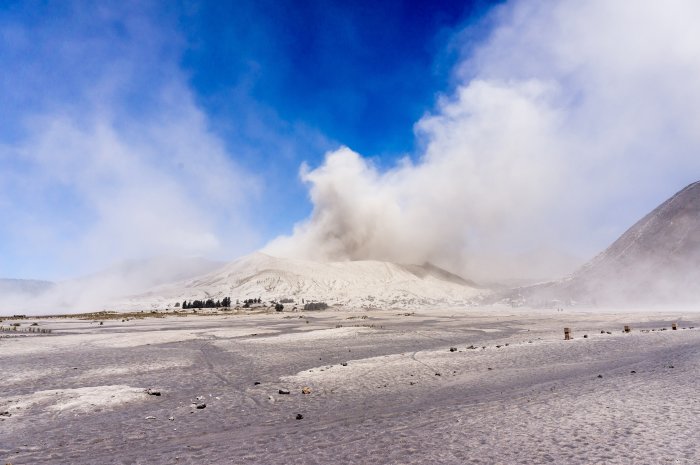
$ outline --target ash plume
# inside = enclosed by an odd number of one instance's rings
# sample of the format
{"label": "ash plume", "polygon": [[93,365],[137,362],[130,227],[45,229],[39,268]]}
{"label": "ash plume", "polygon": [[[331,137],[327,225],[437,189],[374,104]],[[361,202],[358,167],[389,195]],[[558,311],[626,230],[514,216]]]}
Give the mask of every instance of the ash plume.
{"label": "ash plume", "polygon": [[414,125],[421,153],[401,159],[389,170],[378,169],[370,160],[344,146],[328,154],[320,167],[302,167],[301,177],[308,185],[314,209],[309,219],[297,224],[291,236],[276,238],[265,249],[272,254],[320,260],[380,259],[406,263],[430,262],[478,279],[531,276],[557,276],[573,270],[576,264],[604,247],[652,207],[700,174],[700,135],[694,122],[700,120],[700,89],[695,82],[700,70],[700,30],[696,26],[700,5],[693,1],[585,2],[564,0],[556,2],[512,1],[494,10],[486,21],[493,25],[491,34],[475,46],[468,43],[469,30],[455,38],[456,44],[463,40],[464,58],[455,71],[456,90],[439,98],[435,110]]}

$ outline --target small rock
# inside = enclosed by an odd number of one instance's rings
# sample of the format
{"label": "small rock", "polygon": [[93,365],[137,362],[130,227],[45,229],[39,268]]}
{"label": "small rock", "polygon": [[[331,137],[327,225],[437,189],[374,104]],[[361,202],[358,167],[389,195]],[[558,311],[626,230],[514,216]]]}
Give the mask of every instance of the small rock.
{"label": "small rock", "polygon": [[262,384],[258,381],[254,382],[254,385],[258,385]]}
{"label": "small rock", "polygon": [[602,374],[600,374],[596,377],[600,378],[603,378]]}
{"label": "small rock", "polygon": [[144,418],[147,420],[154,420],[157,418],[154,416],[148,416]]}
{"label": "small rock", "polygon": [[601,334],[605,334],[605,331],[603,330],[600,331]]}
{"label": "small rock", "polygon": [[493,368],[489,367],[488,368],[489,371],[493,370]]}
{"label": "small rock", "polygon": [[458,349],[454,347],[450,347],[449,351],[452,352],[456,352],[457,350]]}
{"label": "small rock", "polygon": [[206,408],[206,404],[204,403],[199,403],[197,404],[196,405],[196,409],[202,409]]}
{"label": "small rock", "polygon": [[172,416],[171,416],[167,419],[170,421],[174,421],[174,417]]}
{"label": "small rock", "polygon": [[505,343],[506,348],[508,345],[509,347],[509,343]]}
{"label": "small rock", "polygon": [[411,381],[412,382],[409,382],[410,385],[414,385],[415,383]]}
{"label": "small rock", "polygon": [[268,401],[271,403],[274,403],[275,402],[275,398],[273,396],[269,395],[268,397]]}
{"label": "small rock", "polygon": [[669,365],[669,368],[674,368],[674,366],[673,365]]}
{"label": "small rock", "polygon": [[501,345],[496,345],[496,348],[501,348]]}
{"label": "small rock", "polygon": [[10,417],[11,415],[12,414],[7,411],[3,411],[5,412],[0,412],[0,416]]}
{"label": "small rock", "polygon": [[154,390],[149,388],[149,389],[146,390],[146,392],[148,395],[157,396],[161,396],[161,392],[157,390]]}
{"label": "small rock", "polygon": [[341,365],[342,366],[344,367],[348,365],[348,363],[346,362],[342,362]]}
{"label": "small rock", "polygon": [[312,391],[310,387],[303,387],[301,393],[307,395],[305,394],[310,394]]}
{"label": "small rock", "polygon": [[204,396],[198,396],[197,395],[196,400],[203,400],[204,398]]}
{"label": "small rock", "polygon": [[607,331],[606,334],[610,334],[608,335],[613,334],[609,331]]}
{"label": "small rock", "polygon": [[467,347],[467,349],[474,350],[472,349],[476,349],[478,348],[473,345],[469,345],[471,346]]}
{"label": "small rock", "polygon": [[296,416],[296,420],[302,420],[304,418],[302,414],[298,413]]}
{"label": "small rock", "polygon": [[278,392],[278,394],[283,395],[289,395],[290,393],[290,391],[286,389],[279,389]]}
{"label": "small rock", "polygon": [[634,374],[636,374],[636,372],[637,371],[633,370],[629,373]]}
{"label": "small rock", "polygon": [[585,334],[584,333],[583,338],[588,338],[588,336],[589,335]]}
{"label": "small rock", "polygon": [[435,376],[441,376],[441,373],[435,373]]}

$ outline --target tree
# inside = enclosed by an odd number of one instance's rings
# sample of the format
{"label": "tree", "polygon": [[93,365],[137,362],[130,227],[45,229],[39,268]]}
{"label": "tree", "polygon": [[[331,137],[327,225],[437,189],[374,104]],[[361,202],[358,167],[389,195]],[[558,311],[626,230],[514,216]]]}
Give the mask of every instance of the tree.
{"label": "tree", "polygon": [[323,310],[329,307],[328,306],[325,302],[309,302],[304,305],[304,310]]}

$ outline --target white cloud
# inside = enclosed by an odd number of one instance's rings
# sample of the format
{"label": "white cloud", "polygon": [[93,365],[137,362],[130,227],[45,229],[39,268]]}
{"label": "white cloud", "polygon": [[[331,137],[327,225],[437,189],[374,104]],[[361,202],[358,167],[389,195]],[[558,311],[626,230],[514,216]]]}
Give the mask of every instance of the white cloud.
{"label": "white cloud", "polygon": [[[32,123],[34,136],[18,150],[22,161],[33,166],[31,192],[38,202],[62,204],[73,223],[60,228],[61,212],[48,212],[33,226],[53,230],[53,237],[42,237],[40,247],[59,249],[65,263],[77,262],[93,267],[127,257],[139,257],[157,254],[211,255],[219,253],[227,257],[237,249],[231,244],[230,229],[237,230],[236,239],[249,246],[253,235],[245,226],[246,203],[257,188],[256,180],[236,166],[217,137],[208,132],[202,114],[190,102],[173,105],[164,102],[161,108],[167,119],[156,121],[140,121],[137,131],[120,130],[108,117],[96,116],[84,125],[64,116],[45,116]],[[21,222],[13,226],[19,235],[30,226]],[[71,240],[67,241],[61,236],[71,229]],[[50,199],[57,194],[64,199]],[[187,101],[187,93],[180,96]],[[77,216],[72,208],[79,209]]]}
{"label": "white cloud", "polygon": [[572,262],[558,259],[561,251],[586,257],[604,246],[662,200],[700,176],[700,133],[695,122],[700,121],[700,31],[697,27],[700,5],[693,1],[558,1],[514,1],[496,9],[490,19],[496,27],[489,36],[469,52],[457,71],[461,81],[453,95],[441,98],[434,112],[416,123],[416,132],[426,148],[415,164],[404,159],[386,173],[374,168],[371,162],[346,148],[328,154],[323,166],[302,172],[302,178],[309,183],[314,210],[310,219],[297,225],[292,236],[275,239],[267,248],[274,254],[330,259],[383,259],[407,262],[432,261],[478,278],[549,275],[565,271]]}
{"label": "white cloud", "polygon": [[261,181],[234,161],[236,157],[220,136],[210,130],[208,118],[195,101],[179,62],[183,39],[175,31],[173,18],[154,6],[115,5],[67,3],[57,16],[37,15],[36,21],[15,22],[7,20],[0,27],[0,36],[13,39],[2,47],[11,65],[0,90],[0,102],[5,104],[0,133],[0,207],[5,220],[0,226],[0,275],[61,279],[93,271],[121,260],[159,255],[198,255],[225,260],[252,250],[260,240],[249,219],[249,209],[261,191]]}

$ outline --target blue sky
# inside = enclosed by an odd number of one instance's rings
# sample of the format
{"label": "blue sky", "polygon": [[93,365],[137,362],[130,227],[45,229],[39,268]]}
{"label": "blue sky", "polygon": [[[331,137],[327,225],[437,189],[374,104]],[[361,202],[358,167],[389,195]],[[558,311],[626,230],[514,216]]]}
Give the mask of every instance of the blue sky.
{"label": "blue sky", "polygon": [[700,104],[695,75],[700,69],[695,2],[678,0],[665,7],[651,0],[612,5],[604,0],[414,2],[250,1],[232,2],[137,2],[5,1],[0,4],[0,235],[0,277],[65,278],[93,271],[123,259],[163,255],[203,256],[227,260],[263,247],[282,255],[321,259],[378,259],[411,262],[431,261],[470,276],[491,278],[563,273],[603,248],[650,209],[700,175],[700,139],[693,122]]}
{"label": "blue sky", "polygon": [[[148,159],[142,168],[168,172],[173,159],[162,142],[141,142],[149,148],[135,148],[139,127],[164,125],[163,113],[194,111],[201,119],[203,138],[215,139],[233,182],[250,185],[237,194],[246,199],[235,209],[220,209],[206,198],[192,204],[190,209],[212,207],[208,215],[223,217],[208,226],[217,236],[228,235],[215,246],[181,251],[229,259],[260,246],[308,215],[312,207],[297,173],[302,162],[318,165],[326,151],[345,143],[387,165],[414,149],[413,123],[434,105],[436,93],[448,87],[457,51],[449,48],[454,31],[483,15],[489,2],[435,2],[429,6],[410,2],[241,1],[231,2],[81,2],[7,1],[0,5],[0,65],[3,69],[0,93],[0,133],[2,180],[0,204],[7,222],[0,229],[0,275],[8,277],[35,277],[55,279],[85,272],[120,259],[152,254],[180,252],[177,244],[163,246],[155,239],[143,247],[134,244],[138,240],[89,230],[102,222],[120,221],[120,212],[108,212],[92,198],[94,186],[76,186],[75,176],[102,176],[100,183],[110,183],[111,162],[77,175],[70,165],[100,156],[93,153],[96,125],[108,128],[115,140],[128,141],[126,150],[162,151],[135,157]],[[72,144],[63,140],[67,131],[76,147],[70,161],[53,166],[64,155],[46,145]],[[114,192],[101,192],[105,197],[122,195],[122,179],[115,181]],[[173,110],[173,99],[182,99],[189,108]],[[123,214],[122,222],[138,222],[138,216]],[[168,176],[171,181],[186,182],[186,176]],[[37,157],[37,144],[48,152]],[[57,123],[53,139],[45,137]],[[185,157],[198,164],[196,153]],[[177,222],[165,222],[164,227],[177,227]],[[243,217],[242,224],[226,215]],[[191,186],[185,196],[197,196]],[[166,207],[154,201],[153,209]],[[131,195],[139,196],[138,184]],[[182,217],[183,222],[201,219]]]}

